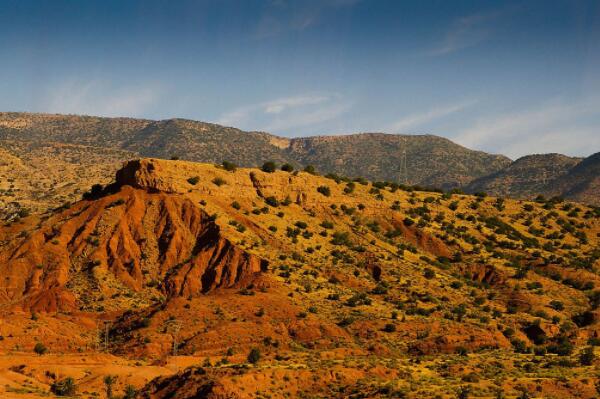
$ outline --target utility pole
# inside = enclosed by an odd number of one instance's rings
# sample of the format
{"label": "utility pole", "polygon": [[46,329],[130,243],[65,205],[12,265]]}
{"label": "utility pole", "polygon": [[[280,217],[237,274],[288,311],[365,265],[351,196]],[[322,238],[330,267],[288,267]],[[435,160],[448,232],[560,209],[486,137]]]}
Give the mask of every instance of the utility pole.
{"label": "utility pole", "polygon": [[400,166],[399,169],[399,182],[402,184],[408,185],[408,180],[407,159],[407,155],[406,150],[407,144],[406,139],[404,136],[401,140]]}
{"label": "utility pole", "polygon": [[109,338],[109,334],[110,322],[108,321],[106,322],[105,323],[105,352],[109,353],[108,352]]}
{"label": "utility pole", "polygon": [[107,320],[97,320],[96,325],[96,337],[95,342],[97,351],[103,350],[104,352],[108,352],[109,342],[109,334],[111,322]]}
{"label": "utility pole", "polygon": [[181,323],[176,319],[172,319],[165,322],[166,326],[166,330],[171,332],[172,337],[173,341],[172,348],[172,355],[175,356],[177,355],[178,343],[178,334],[181,328]]}

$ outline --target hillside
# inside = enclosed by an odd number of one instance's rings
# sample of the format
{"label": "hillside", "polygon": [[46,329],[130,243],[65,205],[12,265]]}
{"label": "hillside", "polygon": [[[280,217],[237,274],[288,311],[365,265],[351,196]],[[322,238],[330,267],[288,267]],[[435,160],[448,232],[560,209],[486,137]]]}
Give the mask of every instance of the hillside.
{"label": "hillside", "polygon": [[[255,169],[226,170],[219,165],[151,159],[126,162],[110,185],[96,186],[82,200],[49,213],[22,217],[0,227],[0,272],[5,282],[0,291],[1,331],[0,349],[14,354],[0,360],[7,384],[0,386],[0,395],[22,390],[32,397],[45,397],[51,384],[71,376],[81,392],[101,397],[102,379],[107,373],[117,376],[116,392],[121,395],[131,383],[143,398],[426,397],[454,397],[468,390],[473,397],[515,397],[525,390],[543,397],[588,398],[597,397],[596,361],[582,362],[579,355],[596,343],[600,331],[599,304],[600,214],[598,209],[569,202],[534,202],[400,189],[389,184],[335,180],[302,172],[265,172]],[[50,353],[27,360],[37,342],[43,344]],[[57,375],[60,362],[69,362]]]}
{"label": "hillside", "polygon": [[587,157],[571,169],[567,174],[556,179],[552,187],[549,187],[549,191],[559,192],[562,195],[573,200],[591,204],[600,205],[600,152]]}
{"label": "hillside", "polygon": [[559,154],[546,154],[525,156],[515,161],[507,167],[489,175],[474,180],[465,187],[466,192],[486,192],[493,195],[532,199],[541,194],[548,197],[559,196],[572,200],[600,206],[600,153],[596,153],[585,159],[569,157]]}
{"label": "hillside", "polygon": [[[360,176],[372,180],[401,181],[408,184],[452,188],[464,185],[476,178],[495,172],[511,162],[508,158],[467,149],[440,137],[428,135],[406,136],[383,134],[360,134],[340,136],[288,139],[261,132],[249,132],[208,123],[179,119],[155,121],[126,118],[104,118],[88,116],[12,113],[0,113],[0,148],[27,165],[33,174],[42,175],[46,173],[47,160],[54,157],[58,164],[68,163],[67,168],[82,169],[81,182],[89,183],[89,170],[101,182],[109,181],[121,161],[137,156],[170,159],[174,157],[191,161],[216,163],[228,160],[244,167],[255,167],[268,160],[292,164],[298,167],[310,164],[323,174],[332,173],[354,177]],[[34,211],[45,210],[49,206],[57,206],[66,201],[71,201],[79,196],[80,182],[76,172],[68,181],[74,185],[73,190],[46,193],[47,199],[30,204]],[[16,179],[15,186],[25,192],[28,181],[18,175],[10,177]],[[407,159],[405,171],[400,167],[403,159]],[[36,157],[44,155],[37,163]]]}
{"label": "hillside", "polygon": [[[299,138],[291,141],[289,153],[302,164],[310,164],[317,165],[319,170],[330,172],[352,177],[363,176],[371,180],[384,180],[424,186],[448,189],[467,184],[475,178],[493,173],[511,162],[507,157],[470,150],[441,137],[430,135],[394,135],[378,133],[366,133],[343,136],[330,136]],[[402,171],[400,167],[403,151],[406,151],[406,172]]]}

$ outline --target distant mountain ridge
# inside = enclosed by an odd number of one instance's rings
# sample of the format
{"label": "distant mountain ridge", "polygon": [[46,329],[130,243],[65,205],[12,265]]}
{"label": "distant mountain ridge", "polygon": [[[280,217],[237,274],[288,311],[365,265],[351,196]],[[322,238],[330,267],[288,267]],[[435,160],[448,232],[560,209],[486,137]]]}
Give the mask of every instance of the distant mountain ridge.
{"label": "distant mountain ridge", "polygon": [[[197,162],[221,163],[224,159],[246,167],[260,165],[267,160],[292,164],[297,168],[311,164],[321,173],[331,173],[351,177],[362,177],[372,180],[383,180],[443,189],[462,188],[469,192],[486,191],[495,195],[530,198],[538,194],[559,195],[598,204],[598,183],[593,181],[594,160],[587,163],[581,162],[581,168],[573,171],[578,179],[569,179],[565,177],[582,160],[554,154],[528,156],[513,162],[507,157],[468,149],[442,137],[431,135],[402,135],[379,133],[362,133],[345,135],[286,138],[263,132],[242,130],[210,123],[181,119],[157,120],[11,112],[0,114],[0,147],[19,159],[26,159],[29,169],[43,171],[52,164],[51,158],[45,157],[45,162],[37,163],[31,149],[36,148],[38,153],[53,154],[64,162],[71,162],[75,169],[85,164],[86,171],[102,164],[96,178],[99,182],[110,179],[122,161],[138,156],[169,159],[174,157]],[[74,147],[105,154],[92,162],[84,155],[73,155]],[[82,189],[80,183],[72,194],[61,193],[61,201],[74,200]],[[62,153],[69,147],[69,155]],[[577,187],[570,186],[577,180]]]}
{"label": "distant mountain ridge", "polygon": [[498,196],[530,199],[540,194],[548,197],[559,196],[576,201],[598,205],[600,204],[600,152],[585,158],[570,157],[560,154],[538,154],[525,156],[518,159],[502,170],[474,180],[464,188],[468,192],[486,192]]}
{"label": "distant mountain ridge", "polygon": [[[354,177],[360,176],[373,180],[400,180],[412,184],[449,188],[461,186],[476,178],[495,172],[511,162],[507,157],[468,149],[441,137],[430,135],[401,135],[378,133],[365,133],[337,136],[319,136],[287,139],[263,132],[248,132],[215,124],[181,119],[173,119],[158,121],[128,118],[105,118],[89,116],[35,114],[21,113],[0,113],[0,140],[21,140],[47,143],[51,142],[113,148],[137,153],[141,155],[164,158],[176,157],[199,162],[220,162],[226,159],[243,166],[257,166],[268,160],[291,163],[297,166],[311,164],[324,173],[334,173]],[[402,174],[399,165],[405,151],[407,162],[406,173]]]}

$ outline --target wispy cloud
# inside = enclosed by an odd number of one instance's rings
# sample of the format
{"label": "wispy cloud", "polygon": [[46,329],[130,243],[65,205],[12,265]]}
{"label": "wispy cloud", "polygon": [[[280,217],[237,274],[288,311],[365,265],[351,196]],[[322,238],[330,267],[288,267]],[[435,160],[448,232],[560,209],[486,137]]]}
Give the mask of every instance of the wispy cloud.
{"label": "wispy cloud", "polygon": [[459,112],[475,104],[478,101],[472,100],[468,100],[453,104],[443,105],[435,107],[427,111],[406,116],[389,125],[385,130],[396,133],[411,133],[406,130],[417,128],[431,121]]}
{"label": "wispy cloud", "polygon": [[440,56],[450,54],[463,49],[474,46],[488,39],[492,33],[494,28],[494,22],[504,15],[513,10],[508,10],[500,10],[484,13],[480,13],[464,16],[454,20],[452,24],[441,41],[425,54],[429,56]]}
{"label": "wispy cloud", "polygon": [[216,122],[224,125],[240,127],[248,129],[264,130],[277,133],[291,129],[316,125],[337,118],[349,109],[351,105],[349,101],[343,100],[339,94],[306,94],[302,95],[286,97],[240,107],[223,114]]}
{"label": "wispy cloud", "polygon": [[156,87],[137,86],[127,87],[117,87],[104,80],[78,80],[74,79],[63,82],[57,86],[50,87],[40,101],[40,109],[47,112],[83,114],[106,116],[142,116],[146,110],[158,101],[160,90]]}
{"label": "wispy cloud", "polygon": [[531,153],[556,152],[567,154],[589,154],[600,151],[600,131],[597,126],[600,119],[600,98],[591,98],[568,103],[560,100],[555,100],[537,108],[492,117],[482,118],[452,138],[459,143],[468,147],[477,148],[502,153],[515,158]]}
{"label": "wispy cloud", "polygon": [[325,20],[324,15],[328,12],[335,12],[337,9],[351,7],[362,0],[316,0],[303,2],[284,0],[273,0],[267,8],[257,24],[255,38],[262,39],[271,37],[288,32],[301,31],[319,24]]}

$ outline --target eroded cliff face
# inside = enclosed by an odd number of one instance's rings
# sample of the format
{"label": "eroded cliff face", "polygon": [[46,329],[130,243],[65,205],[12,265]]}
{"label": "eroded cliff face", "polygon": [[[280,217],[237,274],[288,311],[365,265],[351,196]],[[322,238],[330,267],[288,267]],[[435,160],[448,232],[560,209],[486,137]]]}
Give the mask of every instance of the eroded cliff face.
{"label": "eroded cliff face", "polygon": [[0,251],[0,273],[4,277],[1,301],[5,303],[37,311],[73,310],[90,298],[124,291],[138,293],[145,290],[154,290],[167,297],[200,295],[221,288],[237,287],[250,283],[267,262],[237,247],[222,235],[219,226],[197,205],[182,196],[123,185],[113,194],[90,201],[82,201],[42,222],[32,231]]}

